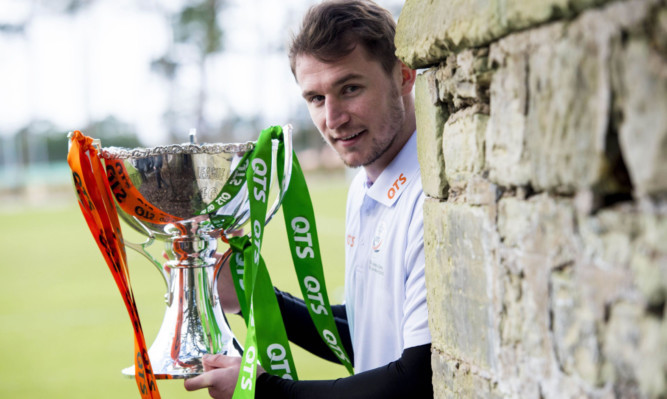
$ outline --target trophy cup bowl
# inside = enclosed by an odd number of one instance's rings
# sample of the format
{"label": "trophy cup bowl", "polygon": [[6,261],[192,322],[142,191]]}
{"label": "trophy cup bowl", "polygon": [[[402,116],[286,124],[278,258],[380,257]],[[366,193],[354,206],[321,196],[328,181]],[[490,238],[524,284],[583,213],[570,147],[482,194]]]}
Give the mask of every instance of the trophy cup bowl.
{"label": "trophy cup bowl", "polygon": [[[218,237],[228,237],[240,229],[249,219],[248,189],[245,185],[214,214],[221,217],[225,225],[216,228],[203,210],[217,197],[244,153],[252,150],[254,143],[232,144],[196,144],[191,130],[191,143],[156,147],[148,149],[100,148],[99,153],[104,162],[116,207],[121,218],[147,239],[142,243],[123,242],[125,246],[135,249],[153,263],[165,280],[167,288],[165,299],[167,306],[161,327],[148,353],[156,379],[188,378],[203,373],[202,355],[220,353],[233,356],[241,356],[243,349],[232,332],[219,303],[217,277],[223,262],[216,254]],[[266,218],[267,224],[279,207],[288,184],[292,166],[291,125],[283,127],[285,149],[284,174],[279,192]],[[146,250],[155,240],[162,241],[169,260],[161,264]],[[133,376],[135,372],[133,366],[123,369],[123,374]],[[274,163],[277,144],[274,140]]]}

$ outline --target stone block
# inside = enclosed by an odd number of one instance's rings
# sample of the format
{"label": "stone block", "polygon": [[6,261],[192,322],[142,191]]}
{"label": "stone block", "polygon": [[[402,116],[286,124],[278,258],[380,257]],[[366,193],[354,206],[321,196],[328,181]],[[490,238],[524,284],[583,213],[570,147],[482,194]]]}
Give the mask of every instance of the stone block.
{"label": "stone block", "polygon": [[[604,150],[605,136],[608,130],[611,90],[608,76],[609,30],[604,19],[591,19],[589,27],[577,21],[565,30],[565,25],[555,24],[543,29],[532,37],[537,41],[535,48],[528,56],[528,98],[526,122],[526,148],[530,154],[531,184],[537,190],[551,190],[563,193],[573,193],[579,188],[584,188],[597,184],[606,177],[603,166],[605,158]],[[597,34],[590,35],[580,31],[587,29]]]}
{"label": "stone block", "polygon": [[483,106],[483,112],[488,114],[489,88],[491,77],[491,72],[488,65],[488,48],[465,50],[458,54],[447,57],[436,71],[435,75],[438,99],[447,107],[449,112],[453,113],[461,109],[474,105]]}
{"label": "stone block", "polygon": [[417,139],[419,160],[421,167],[422,183],[425,194],[434,198],[446,198],[448,184],[445,174],[446,161],[442,152],[442,129],[448,114],[438,102],[436,93],[434,71],[427,71],[417,76],[415,87],[415,107],[418,135]]}
{"label": "stone block", "polygon": [[632,244],[633,250],[630,265],[636,286],[646,302],[648,308],[664,315],[667,298],[667,215],[655,214],[647,212],[636,217],[641,225],[641,230],[636,239]]}
{"label": "stone block", "polygon": [[667,318],[643,317],[640,323],[640,329],[641,337],[639,353],[636,354],[638,359],[637,378],[641,392],[647,397],[663,397],[667,396],[667,351],[661,350],[656,350],[656,348],[663,348],[667,347]]}
{"label": "stone block", "polygon": [[481,177],[481,175],[474,175],[467,181],[465,191],[465,201],[470,205],[484,205],[491,206],[491,211],[496,209],[495,205],[498,199],[499,193],[498,186]]}
{"label": "stone block", "polygon": [[494,182],[502,186],[523,186],[529,184],[531,176],[530,155],[526,147],[526,120],[528,97],[528,91],[526,85],[528,73],[528,62],[526,54],[528,53],[528,35],[519,35],[500,42],[496,45],[492,45],[489,58],[491,63],[498,65],[492,77],[490,87],[490,115],[485,140],[485,148],[486,166],[489,171],[489,178]]}
{"label": "stone block", "polygon": [[573,262],[576,258],[577,248],[574,207],[573,201],[569,199],[557,199],[545,194],[539,194],[524,200],[512,197],[501,199],[498,204],[498,232],[505,247],[517,249],[521,255],[532,255],[543,258],[548,262],[544,267],[550,268],[559,266]]}
{"label": "stone block", "polygon": [[[633,38],[623,45],[615,61],[614,76],[617,111],[623,116],[619,128],[619,139],[624,159],[637,197],[667,193],[667,60],[664,53],[657,53],[648,38],[640,36]],[[659,13],[667,16],[667,7]],[[667,33],[662,34],[667,37]]]}
{"label": "stone block", "polygon": [[[500,184],[519,185],[530,184],[536,189],[572,193],[578,188],[592,186],[604,178],[604,139],[608,129],[610,86],[608,81],[605,56],[608,52],[608,39],[603,33],[587,38],[579,37],[571,31],[573,37],[568,36],[565,25],[559,23],[503,39],[492,52],[500,67],[491,84],[491,114],[488,135],[490,178]],[[497,53],[506,51],[506,59]],[[505,132],[511,132],[506,142]]]}
{"label": "stone block", "polygon": [[[513,361],[509,363],[505,360],[500,368],[503,373],[502,379],[506,379],[519,377],[525,382],[534,383],[556,372],[553,350],[553,344],[550,336],[549,301],[549,294],[548,283],[551,270],[548,259],[543,255],[532,253],[523,254],[519,252],[515,259],[515,264],[511,266],[522,271],[518,274],[508,275],[502,282],[502,305],[498,323],[503,339],[500,352],[506,355],[510,352],[513,356]],[[517,375],[517,369],[531,370],[531,375]],[[509,267],[503,263],[503,267]]]}
{"label": "stone block", "polygon": [[582,295],[580,284],[587,284],[577,279],[576,271],[571,265],[554,271],[550,277],[549,283],[551,323],[555,353],[560,369],[567,375],[573,375],[585,381],[589,388],[599,387],[603,385],[601,365],[601,358],[598,325],[603,321],[597,318],[595,313]]}
{"label": "stone block", "polygon": [[661,255],[667,255],[667,209],[662,210],[649,208],[650,209],[645,209],[639,207],[641,214],[644,215],[642,221],[643,229],[641,239],[642,245],[646,246],[648,252]]}
{"label": "stone block", "polygon": [[427,292],[429,307],[429,323],[433,340],[433,347],[452,357],[483,370],[491,370],[495,368],[497,340],[494,313],[494,274],[495,254],[494,247],[497,242],[488,208],[439,202],[428,198],[424,205],[424,220]]}
{"label": "stone block", "polygon": [[[504,273],[500,275],[499,284],[500,299],[502,303],[501,311],[499,315],[499,332],[501,347],[510,347],[514,348],[519,345],[523,337],[523,333],[525,317],[525,313],[521,302],[524,294],[523,287],[525,283],[523,273],[515,273],[511,272],[506,268]],[[512,357],[512,362],[516,362],[516,358]],[[505,266],[505,260],[501,263]],[[513,262],[515,267],[517,262]]]}
{"label": "stone block", "polygon": [[667,351],[661,350],[667,346],[667,324],[664,318],[660,319],[646,315],[640,304],[627,301],[619,301],[610,305],[609,318],[606,328],[602,350],[607,362],[606,370],[609,379],[614,381],[614,391],[621,397],[638,397],[657,398],[664,397],[667,393]]}
{"label": "stone block", "polygon": [[495,0],[482,2],[467,0],[434,1],[428,0],[407,0],[399,16],[396,38],[397,55],[408,65],[414,68],[418,68],[436,64],[451,54],[466,48],[480,47],[511,33],[544,23],[551,20],[570,17],[585,9],[611,0]]}
{"label": "stone block", "polygon": [[648,307],[658,313],[664,313],[667,300],[667,254],[657,254],[653,252],[645,251],[646,247],[640,246],[633,254],[631,261],[632,277],[637,288],[646,302]]}
{"label": "stone block", "polygon": [[585,257],[598,267],[606,270],[619,269],[627,269],[633,254],[633,238],[641,233],[640,220],[633,208],[629,206],[604,209],[593,215],[577,215],[577,223],[582,243],[582,249]]}
{"label": "stone block", "polygon": [[442,136],[442,150],[445,161],[446,178],[452,186],[461,185],[482,171],[484,167],[484,137],[487,125],[488,116],[480,113],[476,113],[474,107],[470,107],[451,115],[444,125]]}
{"label": "stone block", "polygon": [[478,374],[466,364],[460,361],[451,359],[439,352],[435,352],[432,358],[433,379],[435,383],[434,386],[434,398],[440,399],[447,398],[480,398],[499,399],[507,396],[501,394],[496,388],[497,384],[486,375],[482,375]]}

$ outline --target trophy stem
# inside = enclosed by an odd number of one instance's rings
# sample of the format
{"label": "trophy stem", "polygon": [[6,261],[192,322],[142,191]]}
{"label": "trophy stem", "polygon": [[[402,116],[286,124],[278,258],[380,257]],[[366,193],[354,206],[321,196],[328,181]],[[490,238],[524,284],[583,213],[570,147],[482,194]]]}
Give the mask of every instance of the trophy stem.
{"label": "trophy stem", "polygon": [[[162,324],[155,340],[148,351],[152,367],[157,379],[172,379],[187,378],[200,374],[204,371],[201,359],[203,355],[219,353],[235,356],[241,356],[242,348],[234,336],[220,307],[215,282],[218,261],[213,256],[217,247],[217,240],[209,235],[210,229],[209,223],[201,223],[196,219],[170,224],[164,230],[173,235],[167,242],[167,253],[171,260],[165,263],[164,268],[168,275],[167,306]],[[127,375],[134,375],[134,366],[122,371]]]}

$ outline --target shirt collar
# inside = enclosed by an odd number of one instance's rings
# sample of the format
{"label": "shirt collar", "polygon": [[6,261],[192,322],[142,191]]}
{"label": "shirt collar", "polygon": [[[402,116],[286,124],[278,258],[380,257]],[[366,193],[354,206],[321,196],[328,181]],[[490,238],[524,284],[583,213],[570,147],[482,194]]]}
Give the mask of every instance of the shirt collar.
{"label": "shirt collar", "polygon": [[417,135],[415,131],[397,155],[383,171],[367,192],[368,196],[380,203],[388,207],[392,206],[409,185],[415,180],[421,178],[417,152]]}

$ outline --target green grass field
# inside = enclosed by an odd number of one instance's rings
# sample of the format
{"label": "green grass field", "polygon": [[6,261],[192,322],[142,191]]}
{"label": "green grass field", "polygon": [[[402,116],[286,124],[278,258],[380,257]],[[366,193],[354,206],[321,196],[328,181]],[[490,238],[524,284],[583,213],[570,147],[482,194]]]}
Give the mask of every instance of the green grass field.
{"label": "green grass field", "polygon": [[[39,207],[18,206],[0,211],[0,268],[2,275],[0,288],[0,398],[126,398],[139,397],[134,380],[123,376],[120,370],[132,364],[133,336],[130,321],[111,275],[89,232],[72,194],[71,200],[61,204],[48,203]],[[344,272],[344,215],[347,184],[341,172],[323,176],[309,176],[308,181],[314,204],[329,293],[332,303],[340,303],[342,299]],[[142,257],[130,250],[127,257],[147,343],[151,344],[161,323],[164,310],[164,284],[156,270]],[[282,215],[277,215],[267,227],[262,251],[275,286],[299,295],[296,278],[292,268]],[[347,374],[343,367],[318,359],[293,345],[300,379],[338,378]],[[207,391],[187,393],[181,380],[157,382],[162,398],[208,398]],[[231,315],[232,328],[239,339],[243,342],[245,331],[241,317]]]}

